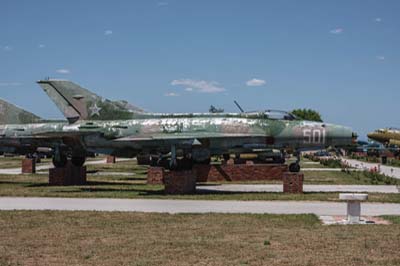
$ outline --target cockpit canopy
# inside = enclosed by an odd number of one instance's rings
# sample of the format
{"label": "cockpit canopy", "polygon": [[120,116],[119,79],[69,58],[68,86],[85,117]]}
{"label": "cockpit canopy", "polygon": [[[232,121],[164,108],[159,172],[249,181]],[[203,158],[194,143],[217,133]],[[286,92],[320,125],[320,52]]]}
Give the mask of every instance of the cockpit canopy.
{"label": "cockpit canopy", "polygon": [[285,111],[275,110],[266,110],[263,114],[267,117],[266,118],[274,120],[286,120],[290,121],[294,120],[298,120],[298,118],[294,115],[291,113]]}
{"label": "cockpit canopy", "polygon": [[377,133],[400,133],[400,129],[396,128],[384,128],[376,130]]}
{"label": "cockpit canopy", "polygon": [[243,113],[244,115],[249,116],[263,117],[264,118],[274,120],[285,120],[290,121],[294,120],[298,120],[300,119],[293,114],[285,111],[277,110],[264,110],[266,111],[261,111],[247,112]]}

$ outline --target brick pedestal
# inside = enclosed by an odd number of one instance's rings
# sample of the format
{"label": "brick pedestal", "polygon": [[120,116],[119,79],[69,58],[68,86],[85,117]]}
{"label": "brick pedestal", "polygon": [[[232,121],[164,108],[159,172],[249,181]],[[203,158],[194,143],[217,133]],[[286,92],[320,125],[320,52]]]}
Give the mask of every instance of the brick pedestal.
{"label": "brick pedestal", "polygon": [[61,186],[76,185],[85,185],[86,183],[86,168],[85,166],[81,167],[77,167],[68,162],[67,166],[62,168],[53,168],[49,169],[49,185]]}
{"label": "brick pedestal", "polygon": [[166,172],[164,176],[165,190],[165,194],[190,194],[195,193],[196,189],[196,175],[194,171],[188,170],[190,171],[174,171]]}
{"label": "brick pedestal", "polygon": [[36,161],[33,157],[33,159],[29,158],[24,158],[22,161],[22,170],[21,172],[25,174],[32,174],[36,173]]}
{"label": "brick pedestal", "polygon": [[116,162],[116,157],[114,156],[107,156],[106,161],[107,164],[115,164]]}
{"label": "brick pedestal", "polygon": [[283,192],[286,193],[303,193],[303,187],[304,175],[303,173],[299,173],[285,172],[283,175]]}
{"label": "brick pedestal", "polygon": [[283,173],[288,171],[287,165],[277,164],[224,164],[222,165],[195,165],[193,169],[196,173],[197,177],[197,182],[207,182],[230,181],[249,181],[272,180],[282,180]]}
{"label": "brick pedestal", "polygon": [[147,176],[147,184],[152,185],[160,185],[164,184],[164,177],[165,171],[163,167],[151,167],[148,169]]}

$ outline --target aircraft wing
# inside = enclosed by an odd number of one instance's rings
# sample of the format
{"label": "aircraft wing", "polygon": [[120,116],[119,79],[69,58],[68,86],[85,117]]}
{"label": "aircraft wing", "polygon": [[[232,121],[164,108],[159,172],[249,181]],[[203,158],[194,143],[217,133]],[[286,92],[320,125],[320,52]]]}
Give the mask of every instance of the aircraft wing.
{"label": "aircraft wing", "polygon": [[226,139],[233,138],[266,138],[265,134],[258,134],[228,133],[230,134],[224,133],[217,133],[216,132],[212,133],[190,134],[184,135],[180,133],[178,134],[155,134],[142,136],[138,135],[131,136],[115,139],[116,142],[123,141],[141,141],[162,140],[190,140],[201,139],[224,138],[228,138]]}
{"label": "aircraft wing", "polygon": [[34,134],[33,135],[28,137],[39,138],[57,138],[74,137],[86,136],[89,135],[95,134],[97,133],[89,132],[83,132],[78,131],[74,132],[43,132]]}

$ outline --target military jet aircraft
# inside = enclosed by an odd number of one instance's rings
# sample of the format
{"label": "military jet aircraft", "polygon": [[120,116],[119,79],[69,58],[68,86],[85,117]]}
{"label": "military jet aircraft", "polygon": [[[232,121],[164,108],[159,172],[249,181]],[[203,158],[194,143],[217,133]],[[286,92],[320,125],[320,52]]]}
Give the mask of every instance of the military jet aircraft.
{"label": "military jet aircraft", "polygon": [[385,146],[392,145],[400,146],[400,129],[390,128],[386,128],[384,129],[379,129],[375,131],[368,134],[368,138],[369,138],[380,143],[384,144]]}
{"label": "military jet aircraft", "polygon": [[[292,149],[298,152],[302,150],[352,145],[356,137],[350,128],[337,125],[300,120],[290,113],[266,110],[255,112],[233,113],[174,113],[170,114],[148,113],[125,102],[114,102],[103,98],[69,81],[57,80],[42,80],[37,82],[61,110],[70,123],[51,128],[44,126],[39,130],[37,135],[42,137],[57,136],[62,138],[74,151],[75,156],[83,159],[85,150],[97,153],[109,154],[121,157],[134,157],[140,154],[155,155],[158,163],[165,166],[165,158],[169,157],[169,164],[171,168],[190,168],[194,162],[199,163],[209,162],[211,156],[217,155],[226,157],[230,154],[250,153],[266,149]],[[55,165],[63,166],[65,156],[62,149],[56,148]],[[300,169],[299,160],[289,166],[290,171],[297,173]]]}
{"label": "military jet aircraft", "polygon": [[30,157],[36,154],[42,153],[46,155],[50,155],[52,150],[47,147],[52,146],[46,141],[30,137],[19,137],[20,134],[26,130],[26,125],[29,124],[33,125],[46,122],[47,121],[34,114],[16,106],[4,100],[0,99],[0,153],[3,153],[19,155],[25,155]]}

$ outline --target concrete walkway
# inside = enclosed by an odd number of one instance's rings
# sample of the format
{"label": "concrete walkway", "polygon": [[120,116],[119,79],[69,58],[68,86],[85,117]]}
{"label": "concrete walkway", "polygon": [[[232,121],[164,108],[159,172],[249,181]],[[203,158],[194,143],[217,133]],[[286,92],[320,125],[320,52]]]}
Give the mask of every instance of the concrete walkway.
{"label": "concrete walkway", "polygon": [[302,172],[307,171],[330,171],[339,172],[343,169],[339,168],[301,168],[301,171],[304,171]]}
{"label": "concrete walkway", "polygon": [[380,173],[397,179],[400,179],[400,168],[396,167],[387,166],[376,163],[369,163],[351,159],[342,159],[343,162],[347,163],[352,167],[356,168],[357,169],[370,170],[375,168],[380,170]]}
{"label": "concrete walkway", "polygon": [[[20,198],[0,197],[0,210],[48,210],[71,211],[108,211],[137,212],[174,213],[242,213],[261,214],[265,213],[276,214],[305,214],[326,215],[346,215],[346,204],[339,202],[315,202],[283,201],[215,201],[193,200],[163,200],[131,199],[88,199],[66,198]],[[370,216],[391,215],[400,215],[400,204],[368,203],[362,203],[362,215]]]}
{"label": "concrete walkway", "polygon": [[[0,169],[0,174],[13,175],[18,175],[22,174],[22,170],[21,167],[17,167],[19,168]],[[40,165],[37,165],[36,167],[36,171],[40,173],[39,171],[47,170],[55,166],[52,165],[54,164],[44,164]],[[85,164],[86,165],[90,165],[105,164],[107,163],[106,159],[104,159],[100,160],[87,161]],[[132,161],[135,159],[116,158],[117,162],[131,161],[132,159]]]}
{"label": "concrete walkway", "polygon": [[[400,193],[400,188],[395,186],[379,185],[303,185],[303,192],[339,192],[362,193]],[[198,185],[197,188],[198,191],[207,192],[228,192],[232,193],[236,192],[240,193],[245,192],[283,192],[283,184],[223,184],[221,185],[206,185],[204,186]]]}

